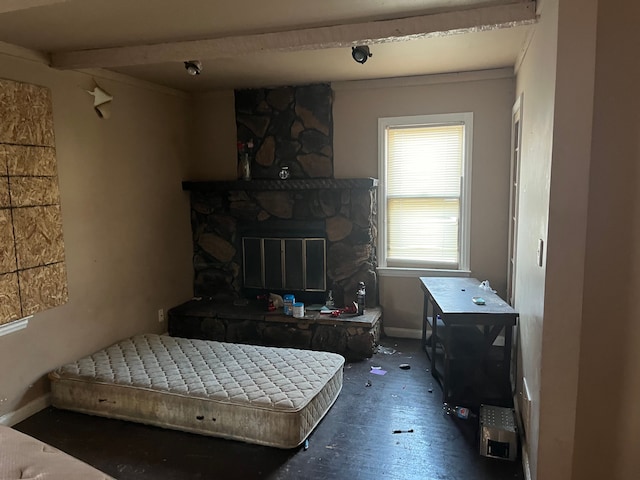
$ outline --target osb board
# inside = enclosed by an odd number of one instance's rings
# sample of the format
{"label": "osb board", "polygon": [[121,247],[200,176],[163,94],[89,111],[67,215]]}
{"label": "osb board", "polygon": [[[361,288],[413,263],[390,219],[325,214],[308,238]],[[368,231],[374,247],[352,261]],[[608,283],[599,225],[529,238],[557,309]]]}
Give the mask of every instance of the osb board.
{"label": "osb board", "polygon": [[9,196],[8,181],[8,177],[4,177],[0,175],[0,208],[5,208],[10,205]]}
{"label": "osb board", "polygon": [[22,301],[22,312],[23,316],[31,315],[46,309],[62,305],[68,301],[66,270],[63,262],[40,267],[20,271],[18,272],[19,278],[20,294]]}
{"label": "osb board", "polygon": [[5,146],[0,144],[0,208],[9,206],[8,178],[7,177],[7,164],[6,155],[4,150]]}
{"label": "osb board", "polygon": [[20,298],[17,273],[12,273],[10,274],[4,274],[0,275],[0,325],[23,317],[21,313]]}
{"label": "osb board", "polygon": [[0,241],[3,248],[0,253],[0,323],[4,323],[30,315],[66,302],[68,297],[62,233],[62,225],[55,153],[51,94],[48,88],[0,79]]}
{"label": "osb board", "polygon": [[48,147],[23,146],[15,145],[0,145],[0,165],[5,161],[7,166],[7,174],[10,176],[57,176],[57,168],[54,147]]}
{"label": "osb board", "polygon": [[51,95],[49,89],[35,85],[0,79],[0,130],[0,143],[27,145],[54,146],[54,139],[52,105]]}
{"label": "osb board", "polygon": [[0,250],[0,274],[15,272],[17,268],[15,250],[15,246],[13,234],[13,228],[11,220],[11,212],[7,209],[0,209],[0,244],[2,247]]}
{"label": "osb board", "polygon": [[13,219],[17,258],[19,270],[44,265],[51,263],[64,261],[64,249],[62,233],[62,223],[59,205],[43,206],[13,209]]}
{"label": "osb board", "polygon": [[59,204],[59,194],[57,177],[9,177],[11,204],[12,207],[18,207]]}

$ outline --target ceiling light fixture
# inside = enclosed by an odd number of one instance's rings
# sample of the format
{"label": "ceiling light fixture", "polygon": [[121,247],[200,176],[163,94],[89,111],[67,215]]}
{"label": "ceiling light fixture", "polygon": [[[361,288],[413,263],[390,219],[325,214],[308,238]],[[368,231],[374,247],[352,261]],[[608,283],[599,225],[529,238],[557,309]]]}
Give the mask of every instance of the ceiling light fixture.
{"label": "ceiling light fixture", "polygon": [[364,64],[372,54],[371,54],[368,46],[356,46],[352,48],[352,57],[357,63]]}
{"label": "ceiling light fixture", "polygon": [[198,60],[192,60],[188,61],[185,61],[184,64],[186,70],[187,70],[188,74],[193,76],[198,75],[201,73],[202,69],[202,63]]}

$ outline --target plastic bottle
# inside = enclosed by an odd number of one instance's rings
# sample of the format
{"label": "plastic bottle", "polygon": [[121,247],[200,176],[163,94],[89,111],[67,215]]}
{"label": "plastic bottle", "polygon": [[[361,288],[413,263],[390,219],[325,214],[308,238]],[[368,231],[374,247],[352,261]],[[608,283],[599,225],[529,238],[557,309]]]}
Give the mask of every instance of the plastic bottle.
{"label": "plastic bottle", "polygon": [[332,309],[333,309],[335,305],[334,301],[333,294],[332,290],[329,290],[326,298],[325,305],[327,308]]}
{"label": "plastic bottle", "polygon": [[358,288],[356,296],[357,296],[357,315],[363,315],[364,313],[366,301],[366,288],[364,282],[359,282]]}
{"label": "plastic bottle", "polygon": [[292,316],[293,314],[293,305],[295,302],[295,296],[292,294],[286,294],[283,296],[283,300],[284,304],[283,307],[283,311],[285,315]]}

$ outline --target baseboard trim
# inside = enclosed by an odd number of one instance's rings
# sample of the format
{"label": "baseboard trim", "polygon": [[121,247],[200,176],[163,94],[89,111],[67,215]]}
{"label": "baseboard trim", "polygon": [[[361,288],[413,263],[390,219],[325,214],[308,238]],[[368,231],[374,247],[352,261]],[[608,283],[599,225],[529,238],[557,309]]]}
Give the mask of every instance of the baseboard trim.
{"label": "baseboard trim", "polygon": [[51,405],[51,395],[48,393],[33,400],[20,408],[16,410],[0,416],[0,425],[12,426],[24,420],[34,414]]}
{"label": "baseboard trim", "polygon": [[418,329],[412,329],[392,327],[384,327],[384,334],[389,337],[421,339],[422,337],[422,331]]}
{"label": "baseboard trim", "polygon": [[528,451],[528,447],[525,430],[523,425],[521,413],[519,408],[518,395],[514,395],[513,398],[514,409],[516,418],[518,436],[520,441],[520,450],[522,462],[523,470],[525,476],[525,480],[532,480],[529,460]]}
{"label": "baseboard trim", "polygon": [[532,480],[529,459],[526,444],[524,444],[522,450],[522,462],[525,479],[526,480]]}

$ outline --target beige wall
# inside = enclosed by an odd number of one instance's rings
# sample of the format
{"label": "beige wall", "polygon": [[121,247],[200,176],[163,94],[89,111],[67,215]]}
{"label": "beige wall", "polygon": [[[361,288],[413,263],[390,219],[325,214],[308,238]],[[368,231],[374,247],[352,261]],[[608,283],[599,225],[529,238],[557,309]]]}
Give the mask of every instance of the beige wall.
{"label": "beige wall", "polygon": [[[506,286],[508,227],[511,111],[515,96],[515,83],[510,71],[500,71],[430,77],[423,79],[422,84],[412,84],[413,79],[403,80],[343,83],[335,84],[334,123],[335,177],[340,178],[378,176],[378,118],[398,116],[462,112],[474,112],[474,132],[472,157],[470,266],[472,275],[482,280],[488,279],[501,295],[505,296]],[[404,334],[406,330],[420,331],[423,299],[416,273],[400,277],[392,276],[382,277],[380,283],[380,302],[383,307],[385,329],[396,334]]]}
{"label": "beige wall", "polygon": [[[534,253],[537,249],[538,239],[543,239],[548,245],[547,232],[549,201],[549,189],[553,132],[553,113],[555,94],[555,70],[557,13],[547,6],[540,22],[536,27],[533,38],[517,76],[517,94],[523,94],[521,123],[522,127],[519,215],[515,296],[515,306],[520,313],[518,343],[520,347],[522,364],[518,367],[526,379],[532,398],[531,423],[525,426],[529,459],[532,464],[532,478],[536,478],[535,471],[539,434],[539,415],[540,377],[545,279],[545,267],[538,267]],[[520,381],[519,390],[523,387]]]}
{"label": "beige wall", "polygon": [[574,479],[592,478],[625,479],[640,478],[640,412],[637,407],[640,403],[640,307],[638,303],[638,293],[640,286],[640,188],[640,96],[637,89],[640,84],[640,64],[636,59],[640,41],[637,21],[640,17],[639,2],[599,1],[598,6],[597,47],[591,172],[585,277],[585,288],[574,465]]}
{"label": "beige wall", "polygon": [[[517,91],[523,94],[523,132],[516,289],[515,303],[520,315],[521,370],[527,381],[532,399],[531,421],[527,428],[527,452],[532,478],[545,479],[572,478],[572,460],[576,422],[576,404],[580,351],[588,180],[589,172],[595,42],[595,1],[545,0],[542,4],[541,18],[517,75]],[[538,238],[545,240],[547,253],[543,267],[538,267],[535,262]]]}
{"label": "beige wall", "polygon": [[192,180],[235,180],[237,176],[237,155],[236,140],[237,136],[235,119],[234,90],[220,90],[199,94],[194,94],[190,101],[189,114],[191,147],[189,159],[186,165],[185,179]]}
{"label": "beige wall", "polygon": [[[336,178],[378,177],[378,154],[377,123],[378,117],[474,111],[474,123],[472,189],[471,260],[472,275],[488,280],[504,295],[506,288],[506,268],[508,223],[508,194],[510,123],[511,109],[515,96],[515,81],[510,71],[497,71],[430,77],[419,79],[341,83],[333,85],[335,96],[333,109],[334,125],[334,173]],[[191,111],[193,118],[202,118],[210,128],[192,128],[194,143],[200,154],[191,156],[187,169],[189,180],[216,180],[234,178],[236,161],[235,150],[235,115],[232,90],[196,96]],[[421,327],[422,295],[416,275],[380,278],[380,300],[384,308],[385,326],[396,334],[417,335]],[[215,133],[218,125],[221,133]]]}
{"label": "beige wall", "polygon": [[555,102],[547,251],[540,393],[540,433],[537,470],[539,478],[570,478],[576,421],[575,413],[580,353],[580,332],[582,324],[583,288],[591,139],[593,106],[597,0],[561,0],[559,3]]}
{"label": "beige wall", "polygon": [[20,418],[7,415],[46,393],[48,384],[44,377],[52,368],[135,333],[166,331],[166,325],[157,321],[157,309],[174,306],[192,295],[192,274],[188,195],[181,190],[182,163],[187,147],[187,98],[176,93],[154,88],[146,88],[117,76],[97,81],[113,95],[112,116],[109,120],[100,120],[92,109],[92,97],[83,90],[91,88],[91,77],[80,73],[56,71],[38,61],[18,58],[3,51],[0,55],[0,77],[43,85],[52,90],[55,135],[70,301],[63,306],[34,315],[26,329],[0,337],[0,416],[11,422]]}

